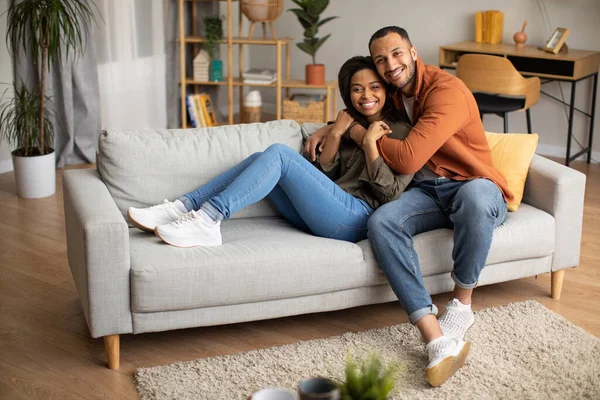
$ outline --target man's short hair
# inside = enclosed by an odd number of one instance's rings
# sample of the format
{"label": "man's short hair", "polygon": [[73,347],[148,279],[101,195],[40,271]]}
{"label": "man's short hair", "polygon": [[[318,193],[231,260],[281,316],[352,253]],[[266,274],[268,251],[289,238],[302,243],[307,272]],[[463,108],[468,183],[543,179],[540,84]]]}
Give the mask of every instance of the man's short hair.
{"label": "man's short hair", "polygon": [[409,46],[412,46],[412,43],[406,30],[400,27],[396,26],[387,26],[380,29],[374,33],[371,37],[369,41],[368,48],[370,49],[371,44],[375,40],[383,37],[390,33],[395,33],[408,42]]}

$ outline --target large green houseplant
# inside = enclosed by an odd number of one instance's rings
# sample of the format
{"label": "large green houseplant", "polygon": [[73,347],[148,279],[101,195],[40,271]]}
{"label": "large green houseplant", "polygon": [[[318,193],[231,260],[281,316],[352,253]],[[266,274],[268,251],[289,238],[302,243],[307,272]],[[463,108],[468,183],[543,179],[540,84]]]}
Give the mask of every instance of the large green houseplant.
{"label": "large green houseplant", "polygon": [[6,42],[9,50],[15,59],[29,55],[36,66],[39,77],[39,87],[26,87],[21,80],[13,84],[15,94],[10,96],[8,91],[4,92],[0,109],[0,139],[5,139],[16,148],[12,153],[17,186],[17,194],[22,197],[34,198],[51,196],[55,191],[55,155],[53,147],[53,115],[48,103],[50,97],[46,93],[46,77],[51,65],[61,65],[64,55],[80,55],[85,49],[85,42],[89,35],[89,23],[94,18],[91,6],[95,4],[90,0],[14,0],[7,10],[7,21]]}
{"label": "large green houseplant", "polygon": [[306,66],[306,83],[316,85],[324,84],[325,80],[325,65],[316,63],[316,52],[331,35],[330,33],[320,38],[317,36],[319,32],[319,28],[328,22],[339,17],[329,17],[322,19],[319,18],[329,4],[329,0],[291,0],[300,7],[287,10],[294,13],[297,17],[304,30],[304,41],[297,43],[298,48],[312,57],[313,63]]}

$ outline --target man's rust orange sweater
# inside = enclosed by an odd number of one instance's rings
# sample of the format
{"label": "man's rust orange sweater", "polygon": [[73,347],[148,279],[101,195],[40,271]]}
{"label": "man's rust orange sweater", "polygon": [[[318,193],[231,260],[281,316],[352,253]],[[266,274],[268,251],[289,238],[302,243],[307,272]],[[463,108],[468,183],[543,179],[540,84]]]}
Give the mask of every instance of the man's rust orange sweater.
{"label": "man's rust orange sweater", "polygon": [[[501,190],[507,202],[513,200],[513,194],[509,191],[505,177],[493,167],[491,153],[475,99],[463,82],[454,76],[436,67],[424,64],[421,59],[417,58],[415,75],[414,112],[412,120],[417,121],[405,140],[398,140],[384,136],[378,143],[379,153],[391,168],[403,174],[413,174],[422,168],[425,164],[438,175],[458,180],[466,180],[476,178],[487,178],[494,182]],[[398,110],[405,110],[399,90],[394,99]]]}

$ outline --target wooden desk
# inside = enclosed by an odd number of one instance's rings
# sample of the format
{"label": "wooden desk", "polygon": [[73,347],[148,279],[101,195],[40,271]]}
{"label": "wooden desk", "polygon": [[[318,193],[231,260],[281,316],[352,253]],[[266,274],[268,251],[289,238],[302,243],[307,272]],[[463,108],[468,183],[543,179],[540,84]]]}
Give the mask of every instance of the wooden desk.
{"label": "wooden desk", "polygon": [[[491,44],[471,42],[467,41],[439,47],[439,68],[455,68],[461,55],[466,54],[482,54],[499,56],[509,59],[520,73],[525,76],[537,76],[543,79],[541,84],[556,80],[571,82],[571,98],[569,104],[558,98],[542,91],[543,94],[561,103],[569,106],[567,147],[565,162],[567,167],[571,161],[586,153],[588,164],[591,159],[592,146],[598,76],[600,60],[600,52],[571,49],[564,53],[553,54],[539,49],[534,46],[526,46],[518,49],[515,45],[503,44]],[[571,155],[571,146],[574,110],[590,117],[590,126],[587,147],[576,154]],[[591,112],[585,112],[575,107],[576,82],[593,77],[593,86]]]}

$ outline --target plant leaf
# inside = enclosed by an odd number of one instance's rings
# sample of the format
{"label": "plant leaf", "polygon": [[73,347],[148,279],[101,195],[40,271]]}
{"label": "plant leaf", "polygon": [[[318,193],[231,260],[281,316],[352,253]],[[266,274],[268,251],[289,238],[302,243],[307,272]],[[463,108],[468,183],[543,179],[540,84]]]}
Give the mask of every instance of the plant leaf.
{"label": "plant leaf", "polygon": [[334,19],[338,18],[340,17],[335,16],[333,17],[328,17],[324,19],[319,22],[318,22],[317,26],[319,27],[330,21]]}
{"label": "plant leaf", "polygon": [[318,21],[318,17],[316,18],[313,17],[308,14],[303,10],[299,9],[291,9],[287,11],[290,11],[297,15],[299,21],[305,30],[309,28]]}
{"label": "plant leaf", "polygon": [[323,44],[331,35],[332,34],[327,34],[327,35],[317,41],[318,42],[314,45],[315,51],[314,49],[315,53]]}
{"label": "plant leaf", "polygon": [[329,3],[329,0],[314,0],[309,3],[309,4],[307,12],[311,15],[318,17],[321,13],[325,10]]}
{"label": "plant leaf", "polygon": [[305,0],[292,0],[292,1],[304,10],[307,7],[305,3]]}
{"label": "plant leaf", "polygon": [[316,51],[312,45],[304,42],[300,42],[302,43],[297,43],[297,46],[303,51],[308,54],[312,56],[314,56],[315,52]]}

